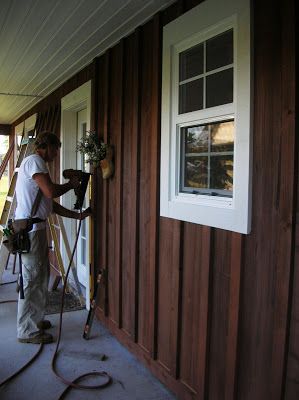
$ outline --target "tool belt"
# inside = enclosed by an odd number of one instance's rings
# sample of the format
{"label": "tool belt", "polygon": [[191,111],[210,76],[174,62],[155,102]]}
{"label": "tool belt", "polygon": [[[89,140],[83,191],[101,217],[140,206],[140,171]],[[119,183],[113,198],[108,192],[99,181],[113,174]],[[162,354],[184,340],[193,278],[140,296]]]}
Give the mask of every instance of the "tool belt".
{"label": "tool belt", "polygon": [[45,221],[44,219],[36,218],[19,219],[15,220],[9,220],[7,228],[4,229],[4,233],[7,239],[3,241],[3,243],[10,253],[14,254],[21,253],[28,253],[30,250],[30,245],[29,232],[33,229],[33,224]]}

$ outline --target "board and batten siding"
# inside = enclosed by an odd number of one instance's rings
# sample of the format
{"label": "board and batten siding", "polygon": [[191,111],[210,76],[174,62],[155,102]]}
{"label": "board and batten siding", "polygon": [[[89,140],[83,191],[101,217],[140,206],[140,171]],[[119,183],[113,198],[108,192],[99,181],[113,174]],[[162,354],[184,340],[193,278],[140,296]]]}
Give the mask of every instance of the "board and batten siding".
{"label": "board and batten siding", "polygon": [[98,81],[97,126],[100,135],[115,147],[115,174],[113,179],[99,183],[98,195],[100,209],[97,224],[99,242],[94,263],[105,270],[105,282],[97,315],[126,346],[130,349],[165,383],[182,399],[225,399],[252,400],[279,399],[294,400],[285,386],[290,285],[290,278],[293,265],[292,254],[295,176],[294,57],[294,25],[289,23],[293,12],[291,0],[270,7],[267,1],[255,2],[253,10],[254,32],[254,71],[252,233],[245,235],[165,218],[159,216],[161,63],[162,29],[164,25],[200,2],[179,1],[140,27],[98,59]]}

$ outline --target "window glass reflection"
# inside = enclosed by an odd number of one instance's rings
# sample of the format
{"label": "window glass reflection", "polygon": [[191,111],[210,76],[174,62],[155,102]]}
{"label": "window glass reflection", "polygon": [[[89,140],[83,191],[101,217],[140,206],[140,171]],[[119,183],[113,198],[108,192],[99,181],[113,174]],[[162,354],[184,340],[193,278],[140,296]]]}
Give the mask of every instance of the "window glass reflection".
{"label": "window glass reflection", "polygon": [[220,189],[225,190],[232,191],[233,187],[233,156],[226,155],[224,156],[211,156],[210,165],[211,174],[210,175],[210,187],[213,189]]}
{"label": "window glass reflection", "polygon": [[181,173],[180,190],[183,192],[192,192],[195,190],[205,190],[202,194],[213,195],[222,195],[232,197],[233,187],[234,145],[234,120],[187,127],[181,127]]}
{"label": "window glass reflection", "polygon": [[229,30],[188,49],[179,54],[179,90],[178,113],[182,114],[222,105],[231,103],[233,102],[234,76],[234,71],[233,64],[234,60],[233,47],[233,29]]}
{"label": "window glass reflection", "polygon": [[225,123],[216,123],[211,125],[211,152],[229,152],[233,151],[234,147],[234,121],[230,121]]}
{"label": "window glass reflection", "polygon": [[203,43],[200,44],[189,49],[185,51],[180,54],[179,63],[180,67],[179,68],[179,78],[181,82],[185,80],[201,74],[203,73]]}
{"label": "window glass reflection", "polygon": [[208,188],[208,157],[189,157],[191,156],[185,158],[185,178],[184,176],[185,185],[194,188]]}
{"label": "window glass reflection", "polygon": [[216,106],[226,104],[233,102],[233,69],[232,68],[210,75],[206,77],[206,106],[207,108]]}
{"label": "window glass reflection", "polygon": [[203,79],[199,79],[185,84],[180,85],[179,92],[179,114],[195,111],[203,108]]}
{"label": "window glass reflection", "polygon": [[233,63],[233,31],[232,29],[228,31],[216,36],[211,39],[207,40],[206,45],[206,71],[208,72],[213,70]]}

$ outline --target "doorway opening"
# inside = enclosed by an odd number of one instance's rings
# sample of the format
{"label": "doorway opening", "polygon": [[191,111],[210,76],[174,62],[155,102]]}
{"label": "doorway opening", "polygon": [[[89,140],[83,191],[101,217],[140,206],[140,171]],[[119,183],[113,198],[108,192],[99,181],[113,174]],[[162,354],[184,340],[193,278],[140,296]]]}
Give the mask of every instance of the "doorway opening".
{"label": "doorway opening", "polygon": [[[62,144],[61,153],[61,172],[66,169],[75,169],[89,172],[89,165],[81,154],[76,152],[76,146],[78,142],[86,133],[90,128],[91,90],[91,82],[89,81],[77,89],[66,96],[61,101],[61,140]],[[82,287],[83,294],[85,291],[86,309],[90,309],[90,224],[88,218],[81,222],[81,228],[76,253],[74,260],[79,282]],[[70,248],[73,248],[79,223],[75,220],[63,218],[63,223],[67,234],[67,238]],[[65,208],[74,209],[75,198],[74,191],[70,191],[61,197],[61,203]],[[60,247],[64,268],[68,268],[69,258],[65,246],[61,237]],[[88,187],[85,198],[83,208],[87,208],[89,205]],[[75,288],[71,275],[69,279],[69,284]],[[62,180],[62,183],[66,181]]]}

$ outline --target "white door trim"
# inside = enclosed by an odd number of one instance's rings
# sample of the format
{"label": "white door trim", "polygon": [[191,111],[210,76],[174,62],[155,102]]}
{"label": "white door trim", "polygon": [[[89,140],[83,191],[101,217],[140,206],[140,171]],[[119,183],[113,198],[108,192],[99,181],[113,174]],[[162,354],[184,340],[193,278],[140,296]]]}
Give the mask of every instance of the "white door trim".
{"label": "white door trim", "polygon": [[[76,146],[77,117],[77,112],[86,108],[87,130],[90,130],[91,110],[91,81],[89,81],[84,84],[61,99],[61,139],[62,145],[61,149],[60,168],[61,172],[66,169],[71,168],[76,168],[75,162],[76,158],[75,150]],[[86,282],[86,308],[90,309],[90,271],[88,271]],[[62,196],[62,205],[73,210],[74,202],[74,197],[70,196]],[[61,243],[61,252],[65,268],[67,267],[68,262],[68,258],[62,242]],[[70,238],[75,236],[76,232],[74,232],[74,225],[70,232]],[[65,182],[61,173],[61,183]],[[67,226],[68,221],[64,220]],[[70,134],[74,131],[74,135]]]}

